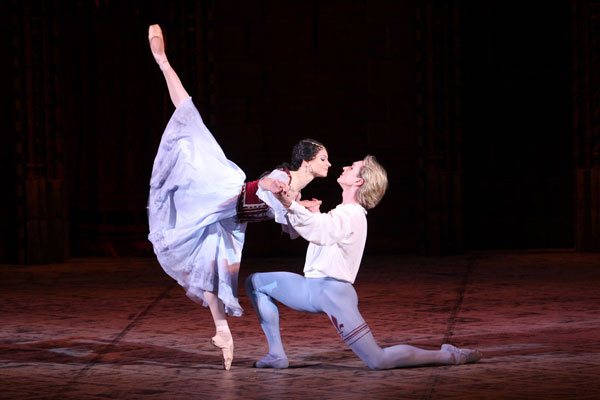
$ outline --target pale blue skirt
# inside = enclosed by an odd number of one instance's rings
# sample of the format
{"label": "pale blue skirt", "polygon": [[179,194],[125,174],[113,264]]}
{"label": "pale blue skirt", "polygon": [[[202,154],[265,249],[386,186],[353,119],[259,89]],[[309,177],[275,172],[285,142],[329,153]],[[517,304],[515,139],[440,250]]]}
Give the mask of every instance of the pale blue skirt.
{"label": "pale blue skirt", "polygon": [[219,145],[204,124],[201,117],[190,98],[181,103],[172,116],[163,134],[153,167],[148,205],[148,212],[150,232],[149,237],[158,260],[163,269],[184,288],[191,299],[206,306],[203,292],[207,290],[216,293],[225,305],[227,313],[233,316],[241,316],[243,311],[238,301],[237,291],[239,270],[245,234],[246,223],[239,223],[236,217],[236,203],[246,177],[243,171],[234,163],[228,160]]}

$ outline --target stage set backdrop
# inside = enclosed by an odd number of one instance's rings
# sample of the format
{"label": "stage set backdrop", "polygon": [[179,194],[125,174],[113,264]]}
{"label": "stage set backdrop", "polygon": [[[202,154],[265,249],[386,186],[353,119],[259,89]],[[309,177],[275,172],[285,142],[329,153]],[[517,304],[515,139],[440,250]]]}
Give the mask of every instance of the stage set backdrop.
{"label": "stage set backdrop", "polygon": [[[576,0],[568,2],[476,1],[256,0],[161,1],[157,0],[7,0],[0,5],[4,35],[1,45],[3,133],[0,137],[0,174],[4,188],[0,208],[0,263],[57,263],[76,256],[151,256],[146,213],[149,177],[161,134],[173,110],[161,72],[153,60],[147,42],[147,25],[159,22],[164,29],[169,59],[226,154],[252,179],[288,159],[293,143],[307,136],[325,142],[333,165],[328,178],[312,182],[303,196],[322,198],[324,211],[340,202],[340,190],[335,181],[342,168],[368,153],[376,156],[389,172],[390,188],[381,204],[369,213],[368,253],[403,253],[445,255],[487,249],[570,248],[583,251],[600,251],[600,116],[599,51],[600,1]],[[244,254],[258,256],[302,255],[307,244],[285,238],[273,222],[249,225]]]}

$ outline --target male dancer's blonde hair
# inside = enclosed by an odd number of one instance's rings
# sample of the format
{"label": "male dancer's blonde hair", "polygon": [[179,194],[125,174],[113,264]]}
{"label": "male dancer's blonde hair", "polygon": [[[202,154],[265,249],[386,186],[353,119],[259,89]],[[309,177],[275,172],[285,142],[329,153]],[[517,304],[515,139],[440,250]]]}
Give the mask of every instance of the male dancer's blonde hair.
{"label": "male dancer's blonde hair", "polygon": [[366,209],[372,209],[378,204],[383,197],[388,187],[387,171],[378,163],[375,157],[371,155],[367,155],[363,160],[363,165],[360,171],[359,175],[364,181],[363,185],[357,190],[357,199],[362,206]]}

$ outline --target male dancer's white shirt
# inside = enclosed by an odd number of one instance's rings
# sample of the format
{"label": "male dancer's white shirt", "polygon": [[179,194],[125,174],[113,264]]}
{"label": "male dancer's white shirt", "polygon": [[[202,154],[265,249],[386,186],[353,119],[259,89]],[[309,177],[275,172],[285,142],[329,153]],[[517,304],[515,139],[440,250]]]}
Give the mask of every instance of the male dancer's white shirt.
{"label": "male dancer's white shirt", "polygon": [[313,213],[294,201],[288,209],[287,218],[289,222],[300,235],[309,242],[304,269],[304,275],[308,278],[318,278],[329,277],[348,282],[353,284],[358,272],[366,241],[367,229],[366,211],[362,206],[355,204],[341,204],[328,213]]}

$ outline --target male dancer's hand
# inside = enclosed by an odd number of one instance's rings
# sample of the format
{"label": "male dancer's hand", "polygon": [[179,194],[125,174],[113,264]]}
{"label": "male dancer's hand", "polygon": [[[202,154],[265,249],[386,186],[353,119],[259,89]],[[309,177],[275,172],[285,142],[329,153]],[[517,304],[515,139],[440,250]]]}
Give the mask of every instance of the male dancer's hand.
{"label": "male dancer's hand", "polygon": [[306,208],[313,213],[320,213],[320,206],[322,203],[322,201],[314,198],[311,200],[306,200],[298,201],[298,203]]}
{"label": "male dancer's hand", "polygon": [[287,184],[280,183],[280,192],[273,192],[275,196],[281,203],[285,208],[289,208],[293,200],[295,200],[298,195],[295,191],[291,190]]}
{"label": "male dancer's hand", "polygon": [[282,191],[287,185],[286,183],[272,178],[266,177],[262,177],[259,182],[259,185],[263,190],[270,191],[275,194],[276,194]]}

